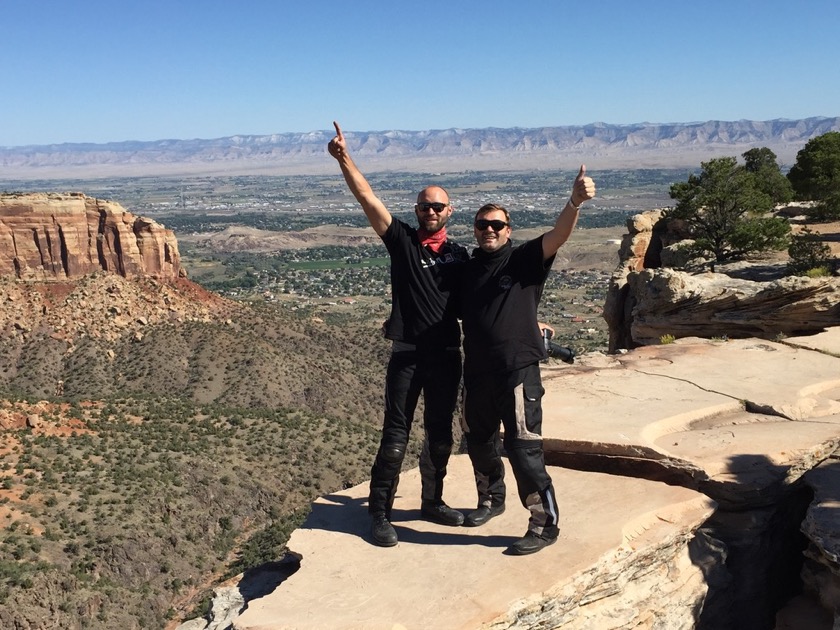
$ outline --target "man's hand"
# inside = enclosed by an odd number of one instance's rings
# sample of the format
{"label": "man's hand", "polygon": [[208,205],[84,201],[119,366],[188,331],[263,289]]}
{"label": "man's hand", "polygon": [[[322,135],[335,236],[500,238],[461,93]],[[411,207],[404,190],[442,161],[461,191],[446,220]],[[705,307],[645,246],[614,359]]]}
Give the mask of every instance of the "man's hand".
{"label": "man's hand", "polygon": [[338,123],[335,121],[333,122],[336,132],[336,136],[328,143],[328,151],[337,161],[347,154],[346,142],[344,136]]}
{"label": "man's hand", "polygon": [[382,202],[374,193],[370,185],[350,156],[343,133],[338,123],[334,121],[336,136],[328,143],[328,153],[336,159],[338,163],[349,189],[362,207],[371,225],[376,233],[381,236],[386,232],[392,221],[392,217]]}
{"label": "man's hand", "polygon": [[586,201],[595,197],[596,189],[595,184],[592,178],[586,176],[586,169],[585,165],[581,165],[580,170],[574,182],[571,198],[573,204],[577,207]]}
{"label": "man's hand", "polygon": [[546,261],[556,254],[558,250],[569,238],[576,224],[579,215],[577,211],[579,206],[586,201],[595,197],[595,184],[592,178],[586,176],[586,165],[581,165],[579,172],[574,182],[571,195],[557,219],[553,228],[544,234],[542,239],[543,257]]}

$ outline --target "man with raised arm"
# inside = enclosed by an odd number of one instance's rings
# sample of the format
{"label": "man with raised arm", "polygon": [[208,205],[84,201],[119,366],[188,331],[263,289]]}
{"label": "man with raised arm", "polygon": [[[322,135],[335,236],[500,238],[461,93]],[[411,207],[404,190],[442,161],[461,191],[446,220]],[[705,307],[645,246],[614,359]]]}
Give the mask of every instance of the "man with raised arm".
{"label": "man with raised arm", "polygon": [[559,532],[556,495],[545,465],[541,432],[543,391],[539,363],[547,355],[537,320],[537,308],[547,276],[559,248],[570,236],[577,221],[579,205],[595,196],[595,185],[582,165],[573,185],[572,194],[551,230],[536,238],[514,247],[511,242],[511,220],[508,210],[494,203],[479,208],[474,220],[474,233],[478,247],[463,270],[459,298],[464,334],[464,418],[467,447],[474,469],[478,493],[478,508],[465,516],[465,526],[480,526],[505,510],[504,467],[499,450],[498,435],[500,420],[504,429],[504,446],[517,482],[520,501],[531,513],[527,533],[510,547],[509,553],[520,555],[534,553],[555,542]]}
{"label": "man with raised arm", "polygon": [[382,238],[391,258],[392,309],[386,328],[386,337],[392,341],[392,351],[386,373],[384,421],[380,445],[371,473],[369,504],[372,540],[375,544],[387,547],[396,545],[399,537],[391,524],[391,511],[417,402],[422,390],[424,397],[424,446],[420,461],[421,481],[421,514],[426,520],[457,527],[463,523],[463,515],[445,504],[442,497],[444,478],[453,443],[452,423],[461,377],[460,330],[456,317],[453,288],[457,282],[456,272],[468,259],[467,250],[447,239],[446,223],[453,211],[447,192],[439,186],[428,186],[419,192],[415,207],[419,227],[415,228],[393,217],[372,189],[351,158],[340,126],[334,122],[336,134],[328,146],[329,153],[337,160],[349,189],[360,204],[375,232]]}

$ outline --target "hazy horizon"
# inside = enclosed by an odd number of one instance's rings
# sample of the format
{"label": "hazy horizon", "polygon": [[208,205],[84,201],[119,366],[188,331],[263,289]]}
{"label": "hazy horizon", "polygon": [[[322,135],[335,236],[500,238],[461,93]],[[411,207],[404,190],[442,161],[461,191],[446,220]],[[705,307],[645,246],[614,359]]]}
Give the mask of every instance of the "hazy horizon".
{"label": "hazy horizon", "polygon": [[[683,121],[642,121],[626,123],[615,123],[608,121],[594,121],[582,124],[566,125],[543,125],[534,127],[519,125],[504,127],[493,126],[485,127],[453,127],[426,129],[395,128],[391,129],[365,129],[345,130],[345,133],[354,134],[409,133],[417,133],[456,130],[466,130],[483,131],[497,129],[523,129],[582,128],[604,126],[627,128],[640,126],[699,125],[710,123],[726,123],[747,122],[766,123],[802,120],[839,118],[839,114],[834,116],[816,115],[793,119],[782,117],[764,120],[745,118],[734,120],[722,120],[718,119]],[[210,142],[232,138],[244,138],[282,136],[303,136],[322,133],[333,134],[332,127],[321,129],[297,130],[259,134],[234,133],[228,136],[210,137],[172,137],[141,140],[129,138],[104,142],[83,141],[7,146],[0,146],[0,149],[11,150],[32,147],[72,145],[109,145],[139,143],[182,142]]]}

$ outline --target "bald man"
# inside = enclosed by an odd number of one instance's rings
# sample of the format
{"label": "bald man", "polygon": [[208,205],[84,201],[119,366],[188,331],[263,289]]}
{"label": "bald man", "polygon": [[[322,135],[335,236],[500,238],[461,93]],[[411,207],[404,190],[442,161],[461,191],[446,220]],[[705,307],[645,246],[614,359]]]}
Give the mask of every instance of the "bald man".
{"label": "bald man", "polygon": [[348,187],[361,206],[371,226],[384,242],[391,259],[392,308],[386,327],[386,337],[392,341],[392,351],[386,372],[384,421],[379,449],[372,468],[368,509],[371,517],[371,537],[376,546],[391,547],[398,543],[397,533],[391,523],[391,512],[416,406],[421,392],[424,397],[424,446],[420,461],[421,479],[421,516],[427,520],[450,526],[460,526],[465,519],[462,513],[447,506],[443,499],[443,483],[453,443],[452,422],[461,376],[460,329],[457,319],[454,289],[457,283],[457,271],[469,258],[467,250],[447,238],[446,224],[453,211],[447,192],[439,186],[428,186],[419,192],[414,209],[418,224],[416,228],[392,216],[350,157],[345,138],[338,123],[334,123],[336,134],[328,146],[328,152],[337,160]]}

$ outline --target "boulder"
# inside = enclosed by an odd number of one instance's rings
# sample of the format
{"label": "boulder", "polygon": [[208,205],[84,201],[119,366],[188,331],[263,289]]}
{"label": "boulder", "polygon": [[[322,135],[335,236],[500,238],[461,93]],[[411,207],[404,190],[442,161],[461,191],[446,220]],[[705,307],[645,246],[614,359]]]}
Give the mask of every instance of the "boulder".
{"label": "boulder", "polygon": [[623,294],[622,317],[613,316],[610,322],[610,345],[620,348],[659,343],[666,334],[673,337],[740,338],[755,337],[769,339],[820,332],[840,321],[840,278],[785,277],[771,282],[760,282],[735,278],[721,273],[692,274],[667,268],[658,268],[629,273],[626,278],[626,289]]}
{"label": "boulder", "polygon": [[690,336],[739,338],[756,337],[771,339],[786,335],[814,334],[840,322],[840,278],[821,278],[785,277],[785,263],[777,261],[740,261],[717,265],[710,261],[687,260],[686,253],[691,245],[684,224],[675,220],[663,220],[663,210],[653,210],[633,217],[627,223],[628,231],[619,252],[620,262],[613,274],[607,292],[603,315],[609,327],[609,352],[658,343],[663,338],[677,338]]}

